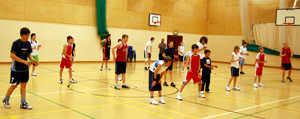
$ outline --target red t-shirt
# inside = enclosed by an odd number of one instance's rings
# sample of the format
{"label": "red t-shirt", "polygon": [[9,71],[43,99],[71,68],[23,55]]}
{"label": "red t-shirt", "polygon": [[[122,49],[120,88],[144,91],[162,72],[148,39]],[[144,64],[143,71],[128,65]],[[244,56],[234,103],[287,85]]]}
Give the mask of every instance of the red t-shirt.
{"label": "red t-shirt", "polygon": [[201,57],[200,54],[195,55],[192,53],[189,54],[190,58],[190,62],[189,66],[191,69],[193,73],[197,73],[199,69],[200,61]]}
{"label": "red t-shirt", "polygon": [[127,44],[124,44],[122,41],[122,45],[121,48],[117,48],[117,56],[116,60],[119,62],[127,62],[126,57],[127,52],[128,48]]}
{"label": "red t-shirt", "polygon": [[287,55],[283,56],[282,57],[282,63],[286,64],[291,63],[290,59],[291,53],[290,47],[286,47],[288,48],[282,48],[282,55],[285,54]]}
{"label": "red t-shirt", "polygon": [[[65,52],[66,52],[67,55],[72,56],[72,51],[73,45],[66,43],[67,47]],[[63,53],[62,56],[64,59],[70,60],[70,58],[65,56]]]}

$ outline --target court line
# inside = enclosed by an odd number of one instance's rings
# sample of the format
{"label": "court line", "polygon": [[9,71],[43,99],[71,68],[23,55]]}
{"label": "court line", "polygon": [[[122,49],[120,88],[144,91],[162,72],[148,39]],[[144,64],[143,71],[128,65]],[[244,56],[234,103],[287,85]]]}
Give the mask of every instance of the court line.
{"label": "court line", "polygon": [[[72,109],[68,107],[61,104],[55,102],[51,100],[36,94],[27,90],[25,91],[27,92],[41,98],[48,101],[60,106],[68,109]],[[80,112],[76,110],[71,110],[73,111],[80,114],[90,118],[95,119],[95,118]],[[1,81],[8,84],[8,83],[2,80],[0,80]]]}
{"label": "court line", "polygon": [[242,111],[254,108],[266,105],[279,102],[292,99],[297,98],[299,98],[300,96],[300,95],[298,96],[297,96],[285,99],[275,101],[271,102],[258,105],[245,108],[241,109],[231,112],[220,114],[216,115],[203,118],[201,119],[207,119],[221,116],[233,113]]}

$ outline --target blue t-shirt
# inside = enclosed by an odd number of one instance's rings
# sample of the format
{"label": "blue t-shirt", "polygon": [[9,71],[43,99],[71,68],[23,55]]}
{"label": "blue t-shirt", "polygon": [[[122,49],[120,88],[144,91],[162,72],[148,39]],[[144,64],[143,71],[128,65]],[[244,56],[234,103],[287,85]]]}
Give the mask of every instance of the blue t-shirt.
{"label": "blue t-shirt", "polygon": [[[15,53],[15,55],[21,59],[25,60],[26,62],[27,60],[28,55],[32,53],[32,50],[31,45],[29,41],[23,42],[22,43],[21,39],[17,39],[19,40],[14,41],[12,45],[11,52]],[[24,72],[29,70],[29,67],[26,65],[22,63],[18,62],[14,60],[12,60],[11,69],[11,71],[18,72]]]}

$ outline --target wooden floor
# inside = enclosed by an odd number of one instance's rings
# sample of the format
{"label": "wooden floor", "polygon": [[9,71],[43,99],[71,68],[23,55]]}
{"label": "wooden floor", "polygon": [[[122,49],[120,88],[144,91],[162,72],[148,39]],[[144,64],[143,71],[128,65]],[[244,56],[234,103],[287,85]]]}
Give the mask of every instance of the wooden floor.
{"label": "wooden floor", "polygon": [[[205,93],[206,98],[196,97],[197,91],[197,84],[188,83],[182,94],[183,101],[176,100],[178,89],[184,79],[185,73],[181,73],[179,69],[173,68],[173,76],[177,88],[169,87],[163,87],[164,100],[167,104],[149,105],[148,76],[148,71],[144,71],[144,63],[128,63],[126,76],[127,80],[127,84],[131,86],[131,89],[126,89],[116,90],[113,88],[114,82],[114,63],[108,65],[113,69],[109,71],[99,71],[100,63],[75,63],[73,67],[75,71],[73,74],[74,79],[79,83],[70,85],[67,83],[68,74],[65,69],[63,76],[65,84],[58,84],[59,77],[58,72],[59,63],[43,63],[36,70],[37,77],[30,77],[27,87],[27,102],[34,108],[30,110],[19,109],[20,99],[19,89],[15,90],[10,99],[11,109],[5,109],[2,105],[0,108],[0,118],[55,119],[61,118],[66,119],[111,118],[118,118],[129,119],[127,118],[141,119],[150,118],[148,119],[169,118],[184,119],[193,118],[219,118],[217,119],[240,118],[251,119],[260,118],[277,119],[281,118],[292,119],[300,119],[300,70],[294,70],[292,74],[293,82],[288,81],[284,84],[280,82],[281,78],[281,70],[278,68],[264,68],[262,82],[266,87],[253,88],[254,66],[246,66],[244,71],[246,74],[238,78],[238,85],[241,91],[234,91],[228,92],[224,90],[230,76],[230,64],[216,63],[220,68],[213,70],[211,81],[211,86],[212,93]],[[0,99],[4,98],[6,91],[9,86],[10,68],[10,64],[0,64]],[[154,97],[158,102],[158,95]]]}

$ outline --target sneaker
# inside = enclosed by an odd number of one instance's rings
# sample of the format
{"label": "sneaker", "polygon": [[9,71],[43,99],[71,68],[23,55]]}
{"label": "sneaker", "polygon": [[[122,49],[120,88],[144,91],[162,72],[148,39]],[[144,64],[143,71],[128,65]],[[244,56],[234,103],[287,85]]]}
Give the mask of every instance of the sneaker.
{"label": "sneaker", "polygon": [[77,81],[75,81],[72,77],[69,81],[69,83],[77,83]]}
{"label": "sneaker", "polygon": [[101,67],[100,69],[102,72],[103,68],[103,67]]}
{"label": "sneaker", "polygon": [[20,106],[20,108],[25,109],[32,109],[32,106],[28,105],[28,103],[26,102],[22,102]]}
{"label": "sneaker", "polygon": [[165,104],[165,102],[161,96],[159,99],[159,101],[160,103]]}
{"label": "sneaker", "polygon": [[32,76],[37,76],[33,71],[31,75]]}
{"label": "sneaker", "polygon": [[178,93],[177,98],[178,100],[182,100],[180,93],[179,95]]}
{"label": "sneaker", "polygon": [[230,91],[230,89],[227,85],[225,89],[227,90],[225,91]]}
{"label": "sneaker", "polygon": [[118,77],[119,82],[120,81],[122,81],[122,76],[120,74]]}
{"label": "sneaker", "polygon": [[283,79],[280,81],[283,83],[285,83],[285,80]]}
{"label": "sneaker", "polygon": [[72,72],[74,72],[74,69],[72,69]]}
{"label": "sneaker", "polygon": [[5,108],[11,108],[9,101],[9,99],[3,99],[3,103]]}
{"label": "sneaker", "polygon": [[258,88],[258,86],[255,82],[253,85],[253,87]]}
{"label": "sneaker", "polygon": [[240,91],[241,90],[237,87],[232,87],[232,90]]}
{"label": "sneaker", "polygon": [[182,73],[184,73],[184,69],[182,69]]}
{"label": "sneaker", "polygon": [[286,78],[289,79],[290,82],[293,82],[291,78],[289,77]]}
{"label": "sneaker", "polygon": [[63,79],[60,79],[59,82],[59,84],[63,84]]}
{"label": "sneaker", "polygon": [[178,66],[175,68],[179,68],[179,64]]}
{"label": "sneaker", "polygon": [[129,88],[131,87],[126,84],[124,84],[123,83],[122,88]]}
{"label": "sneaker", "polygon": [[199,92],[202,94],[205,92],[203,91]]}
{"label": "sneaker", "polygon": [[150,66],[148,66],[148,69],[150,69]]}
{"label": "sneaker", "polygon": [[242,70],[240,73],[241,74],[245,74]]}
{"label": "sneaker", "polygon": [[201,94],[203,93],[199,93],[198,92],[197,97],[205,98],[205,95]]}
{"label": "sneaker", "polygon": [[158,101],[157,103],[154,99],[150,99],[149,103],[154,105],[158,105]]}
{"label": "sneaker", "polygon": [[265,86],[261,83],[258,83],[258,86],[263,87]]}
{"label": "sneaker", "polygon": [[175,87],[176,86],[172,81],[171,86]]}
{"label": "sneaker", "polygon": [[209,90],[210,91],[206,91],[206,92],[211,93],[213,92]]}
{"label": "sneaker", "polygon": [[168,85],[165,81],[163,85],[165,86],[169,86]]}
{"label": "sneaker", "polygon": [[118,90],[120,90],[120,87],[117,85],[116,84],[114,88]]}
{"label": "sneaker", "polygon": [[149,69],[145,66],[144,69],[147,70]]}
{"label": "sneaker", "polygon": [[107,70],[111,70],[112,69],[108,67],[104,68]]}

